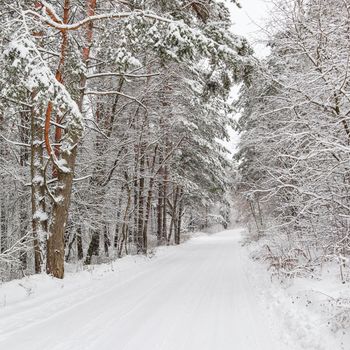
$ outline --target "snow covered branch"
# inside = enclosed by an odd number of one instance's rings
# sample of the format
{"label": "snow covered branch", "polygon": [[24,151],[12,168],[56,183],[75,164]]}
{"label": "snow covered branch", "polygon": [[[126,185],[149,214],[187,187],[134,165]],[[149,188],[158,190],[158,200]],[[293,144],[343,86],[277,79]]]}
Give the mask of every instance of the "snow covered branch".
{"label": "snow covered branch", "polygon": [[103,14],[87,17],[82,20],[72,24],[65,24],[57,22],[53,20],[48,16],[44,16],[34,11],[30,10],[23,11],[25,16],[29,15],[52,27],[61,31],[71,31],[76,30],[92,22],[111,19],[123,19],[133,17],[137,17],[155,20],[167,23],[171,23],[174,21],[167,18],[159,16],[155,14],[142,11],[123,12],[117,13],[113,13]]}

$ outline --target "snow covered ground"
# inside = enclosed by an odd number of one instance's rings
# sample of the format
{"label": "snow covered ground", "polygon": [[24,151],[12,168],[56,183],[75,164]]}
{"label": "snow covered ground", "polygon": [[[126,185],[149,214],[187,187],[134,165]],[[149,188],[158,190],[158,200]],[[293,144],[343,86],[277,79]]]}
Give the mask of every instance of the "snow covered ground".
{"label": "snow covered ground", "polygon": [[[108,350],[112,349],[125,350],[210,350],[288,350],[315,349],[338,350],[340,336],[333,338],[330,330],[325,331],[318,323],[319,318],[313,319],[317,314],[309,311],[302,303],[293,303],[295,294],[301,290],[297,285],[286,290],[276,283],[271,284],[269,274],[263,266],[250,260],[246,248],[240,246],[241,230],[237,229],[212,235],[201,235],[178,247],[161,248],[153,258],[127,257],[117,261],[112,265],[95,266],[92,270],[68,273],[64,281],[55,280],[44,275],[14,281],[0,285],[0,349],[21,350]],[[350,349],[349,343],[342,348]]]}
{"label": "snow covered ground", "polygon": [[299,277],[292,280],[281,280],[271,277],[263,282],[262,276],[266,276],[266,267],[255,262],[255,268],[258,275],[253,283],[261,288],[262,302],[269,311],[269,317],[273,328],[280,328],[281,342],[287,345],[287,349],[294,349],[297,343],[300,349],[315,350],[350,350],[350,283],[342,284],[334,266],[326,267],[321,276],[312,278],[303,278]]}

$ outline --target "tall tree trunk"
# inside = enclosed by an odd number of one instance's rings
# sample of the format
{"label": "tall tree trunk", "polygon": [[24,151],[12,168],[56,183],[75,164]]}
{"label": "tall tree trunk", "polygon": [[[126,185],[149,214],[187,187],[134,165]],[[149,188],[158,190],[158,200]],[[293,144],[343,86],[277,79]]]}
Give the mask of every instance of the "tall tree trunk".
{"label": "tall tree trunk", "polygon": [[167,199],[167,195],[168,175],[168,170],[166,166],[164,166],[163,181],[163,220],[162,234],[162,238],[164,242],[167,242]]}
{"label": "tall tree trunk", "polygon": [[122,225],[120,223],[121,216],[122,210],[121,211],[123,199],[123,186],[120,192],[118,203],[118,205],[116,217],[116,222],[115,233],[113,243],[114,248],[118,249],[118,244],[120,237],[119,238],[120,234],[121,229],[120,229]]}
{"label": "tall tree trunk", "polygon": [[77,246],[77,254],[78,260],[82,260],[83,258],[83,253],[82,236],[82,231],[81,224],[78,224],[76,231],[76,235],[77,239],[76,238]]}
{"label": "tall tree trunk", "polygon": [[171,238],[172,238],[174,223],[174,219],[172,216],[170,223],[169,232],[166,242],[167,240],[167,245],[170,245]]}
{"label": "tall tree trunk", "polygon": [[[32,221],[28,218],[28,210],[26,201],[21,201],[19,204],[19,233],[21,238],[22,248],[20,251],[20,259],[22,271],[27,269],[28,265],[27,257],[28,257],[27,251],[28,251],[27,247],[28,237],[27,238],[28,230],[28,223]],[[20,113],[21,117],[21,129],[19,133],[20,139],[23,144],[27,144],[31,143],[31,127],[28,130],[27,126],[30,125],[31,126],[31,122],[33,111],[32,109],[29,111],[24,111]],[[28,164],[28,160],[31,160],[31,151],[26,147],[21,147],[20,152],[20,165],[22,168],[26,168]]]}
{"label": "tall tree trunk", "polygon": [[180,244],[181,238],[181,227],[182,223],[183,207],[183,189],[182,187],[178,190],[179,196],[178,205],[177,216],[176,220],[177,220],[175,236],[175,244]]}
{"label": "tall tree trunk", "polygon": [[151,210],[151,207],[153,195],[153,190],[154,178],[152,177],[149,182],[149,186],[146,204],[146,210],[143,228],[143,241],[145,253],[147,253],[148,232],[148,227]]}
{"label": "tall tree trunk", "polygon": [[109,234],[108,226],[105,223],[104,228],[103,234],[104,242],[103,240],[104,246],[104,253],[107,258],[109,255],[109,247],[111,246],[111,242]]}
{"label": "tall tree trunk", "polygon": [[43,160],[43,127],[34,108],[33,107],[31,115],[31,197],[32,219],[32,229],[34,249],[34,263],[35,273],[41,273],[42,271],[44,245],[47,238],[48,219],[46,211],[45,194],[45,168]]}
{"label": "tall tree trunk", "polygon": [[[177,206],[178,208],[178,203],[179,187],[174,185],[175,186],[175,190],[173,187],[173,203],[169,206],[171,207],[172,225],[174,229],[174,242],[175,244],[179,244],[179,242],[177,242],[177,231],[178,217],[177,213],[178,211]],[[170,243],[170,238],[169,241]]]}
{"label": "tall tree trunk", "polygon": [[49,238],[47,242],[47,273],[52,275],[57,278],[64,278],[64,252],[65,246],[64,241],[64,237],[71,199],[74,169],[77,151],[77,147],[74,147],[69,153],[67,152],[62,153],[62,158],[65,162],[66,166],[69,170],[69,172],[63,172],[61,169],[57,168],[57,177],[58,179],[54,194],[55,200],[52,209],[52,215],[49,230]]}
{"label": "tall tree trunk", "polygon": [[[68,216],[68,211],[70,206],[74,171],[77,153],[77,144],[80,138],[80,134],[71,129],[71,144],[75,146],[67,152],[60,152],[61,157],[69,171],[65,172],[57,167],[57,173],[58,183],[56,187],[54,196],[55,200],[52,209],[52,214],[51,223],[49,229],[49,238],[47,244],[47,273],[52,275],[57,278],[64,278],[64,237]],[[62,30],[62,37],[61,50],[59,64],[56,74],[56,78],[59,82],[63,82],[62,69],[64,65],[68,43],[68,36],[66,32]],[[86,45],[83,49],[83,62],[87,65],[90,55],[90,46],[92,42],[93,28],[93,21],[86,26]],[[46,142],[46,146],[49,156],[52,152],[49,146],[48,138],[49,128],[51,120],[52,109],[52,105],[49,104],[46,114],[46,125],[45,130]],[[86,81],[85,75],[82,75],[80,83],[82,88],[78,105],[80,111],[82,111]],[[89,0],[87,3],[87,15],[92,17],[95,13],[96,5],[96,0]],[[65,0],[64,13],[67,23],[69,19],[70,0]]]}
{"label": "tall tree trunk", "polygon": [[92,236],[87,253],[86,257],[85,262],[86,265],[90,265],[92,260],[92,256],[97,256],[99,255],[100,239],[100,233],[98,229],[94,229],[92,232]]}
{"label": "tall tree trunk", "polygon": [[0,253],[4,252],[6,249],[8,245],[7,238],[7,234],[6,215],[6,207],[7,205],[4,197],[0,198]]}
{"label": "tall tree trunk", "polygon": [[145,168],[145,159],[144,146],[143,143],[140,147],[140,151],[139,155],[140,159],[139,170],[138,193],[138,216],[137,239],[137,253],[145,253],[147,248],[146,248],[147,242],[144,242],[143,232],[144,222],[144,192],[145,180],[144,176]]}
{"label": "tall tree trunk", "polygon": [[159,183],[158,186],[158,194],[157,213],[157,244],[159,245],[163,244],[162,243],[163,234],[162,236],[163,223],[163,207],[164,203],[163,198],[163,185],[160,181]]}
{"label": "tall tree trunk", "polygon": [[28,266],[28,260],[27,247],[28,237],[26,236],[28,231],[28,222],[27,220],[28,218],[26,205],[22,205],[25,203],[21,203],[19,210],[20,210],[20,221],[19,226],[21,239],[21,243],[22,243],[24,247],[20,250],[20,258],[21,266],[22,270],[26,270]]}
{"label": "tall tree trunk", "polygon": [[149,220],[151,213],[153,194],[154,178],[157,174],[154,174],[155,169],[155,165],[157,156],[158,146],[155,146],[154,153],[154,154],[151,161],[151,165],[150,172],[151,176],[149,181],[149,185],[146,203],[146,209],[144,222],[143,229],[143,241],[145,252],[147,253],[148,231],[148,226]]}
{"label": "tall tree trunk", "polygon": [[131,203],[132,196],[131,195],[131,189],[129,185],[128,184],[128,176],[126,172],[125,174],[125,178],[127,183],[126,185],[128,198],[127,200],[127,204],[124,212],[122,228],[121,233],[121,239],[118,251],[118,257],[122,256],[123,247],[125,247],[125,251],[127,255],[127,238],[128,240],[127,233],[128,228],[127,221],[127,220]]}

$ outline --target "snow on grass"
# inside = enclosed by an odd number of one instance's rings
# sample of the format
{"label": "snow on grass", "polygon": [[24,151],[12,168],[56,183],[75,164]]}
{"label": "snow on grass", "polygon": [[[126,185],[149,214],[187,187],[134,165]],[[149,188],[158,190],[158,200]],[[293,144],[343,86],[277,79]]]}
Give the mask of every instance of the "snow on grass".
{"label": "snow on grass", "polygon": [[[251,282],[261,289],[261,302],[268,312],[271,327],[279,330],[280,339],[289,349],[306,350],[350,350],[350,282],[343,284],[340,277],[339,268],[332,263],[324,266],[319,276],[288,278],[283,279],[272,275],[268,268],[267,264],[251,260],[249,264]],[[252,254],[256,248],[256,242],[247,248]]]}

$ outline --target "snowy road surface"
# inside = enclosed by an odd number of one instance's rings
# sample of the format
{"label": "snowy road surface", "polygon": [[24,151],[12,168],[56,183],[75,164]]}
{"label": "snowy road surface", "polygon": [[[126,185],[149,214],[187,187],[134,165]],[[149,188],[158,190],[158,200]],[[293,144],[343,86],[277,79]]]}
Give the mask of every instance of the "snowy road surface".
{"label": "snowy road surface", "polygon": [[17,302],[0,307],[0,350],[9,350],[157,350],[284,350],[275,333],[269,329],[269,325],[259,304],[259,291],[251,284],[246,268],[247,258],[239,243],[239,230],[230,230],[213,235],[196,238],[180,246],[161,250],[155,259],[129,260],[129,264],[115,262],[115,271],[72,287],[69,283],[71,276],[64,282],[52,280],[53,288],[36,293],[32,291],[30,285],[22,287],[31,295]]}

